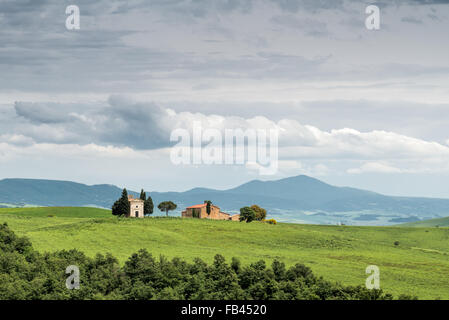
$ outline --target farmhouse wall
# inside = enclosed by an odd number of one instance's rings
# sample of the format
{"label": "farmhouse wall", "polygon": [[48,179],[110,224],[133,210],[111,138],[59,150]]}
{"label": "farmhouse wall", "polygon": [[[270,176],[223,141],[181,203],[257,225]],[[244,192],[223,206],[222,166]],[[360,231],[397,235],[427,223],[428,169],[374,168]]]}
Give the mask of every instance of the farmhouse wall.
{"label": "farmhouse wall", "polygon": [[210,214],[207,214],[207,205],[205,204],[200,204],[202,205],[197,205],[190,207],[189,206],[186,210],[182,211],[182,217],[185,218],[194,218],[218,220],[229,220],[238,221],[239,219],[236,220],[231,218],[230,214],[220,211],[220,207],[213,205],[211,205],[211,209]]}

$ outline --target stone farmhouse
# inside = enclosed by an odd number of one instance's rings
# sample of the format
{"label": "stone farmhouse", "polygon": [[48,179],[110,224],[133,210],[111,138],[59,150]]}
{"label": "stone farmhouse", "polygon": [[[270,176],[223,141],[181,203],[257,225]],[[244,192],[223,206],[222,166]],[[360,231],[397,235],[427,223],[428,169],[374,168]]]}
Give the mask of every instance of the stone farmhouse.
{"label": "stone farmhouse", "polygon": [[211,204],[210,214],[208,216],[207,209],[207,204],[205,203],[191,206],[182,211],[182,217],[185,218],[214,219],[212,220],[224,220],[239,221],[240,217],[240,214],[231,215],[227,213],[221,211],[219,207],[215,205]]}
{"label": "stone farmhouse", "polygon": [[139,199],[135,198],[131,195],[128,195],[128,200],[130,204],[130,214],[125,216],[127,217],[144,218],[144,200]]}

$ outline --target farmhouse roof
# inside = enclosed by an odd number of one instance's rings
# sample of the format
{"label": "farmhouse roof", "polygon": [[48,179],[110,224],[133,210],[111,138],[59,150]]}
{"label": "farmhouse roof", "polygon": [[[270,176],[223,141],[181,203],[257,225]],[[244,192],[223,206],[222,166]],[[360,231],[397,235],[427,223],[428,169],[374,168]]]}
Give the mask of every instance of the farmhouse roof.
{"label": "farmhouse roof", "polygon": [[[189,209],[202,208],[207,206],[207,204],[205,203],[201,204],[199,204],[188,207],[186,208]],[[217,206],[212,204],[211,206],[218,208],[220,207]]]}

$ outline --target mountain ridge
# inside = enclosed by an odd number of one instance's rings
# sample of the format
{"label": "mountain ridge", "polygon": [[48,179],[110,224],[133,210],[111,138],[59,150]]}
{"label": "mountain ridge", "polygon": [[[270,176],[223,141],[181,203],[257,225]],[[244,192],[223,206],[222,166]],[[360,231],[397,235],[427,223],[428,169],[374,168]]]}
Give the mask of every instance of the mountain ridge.
{"label": "mountain ridge", "polygon": [[[193,204],[201,203],[205,200],[211,200],[223,210],[231,213],[236,212],[242,207],[257,204],[267,209],[270,215],[283,221],[314,223],[339,223],[358,224],[362,223],[376,225],[391,224],[399,219],[422,219],[437,218],[449,215],[449,199],[445,199],[418,197],[401,197],[389,196],[374,192],[350,187],[339,187],[331,185],[310,176],[300,175],[281,179],[265,181],[253,180],[232,188],[221,190],[197,187],[183,192],[150,192],[156,207],[159,202],[169,200],[173,201],[178,204],[177,214],[184,208]],[[106,184],[86,185],[78,182],[42,179],[21,179],[7,178],[0,181],[0,204],[20,206],[26,205],[47,206],[93,206],[105,208],[110,208],[113,202],[120,196],[122,189],[114,185]],[[137,192],[129,190],[130,195],[138,196]]]}

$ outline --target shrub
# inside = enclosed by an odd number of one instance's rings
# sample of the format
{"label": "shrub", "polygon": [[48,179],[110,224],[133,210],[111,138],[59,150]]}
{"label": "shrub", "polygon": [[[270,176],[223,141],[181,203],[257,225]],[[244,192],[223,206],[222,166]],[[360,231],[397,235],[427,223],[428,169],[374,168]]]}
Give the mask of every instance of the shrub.
{"label": "shrub", "polygon": [[266,223],[276,225],[277,223],[278,222],[274,219],[270,219],[263,221],[266,222]]}

